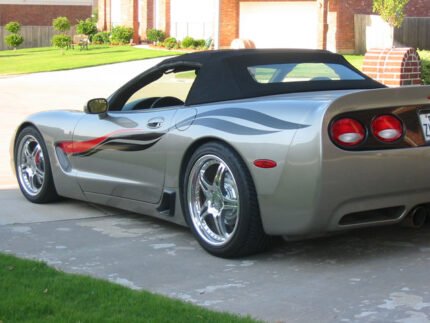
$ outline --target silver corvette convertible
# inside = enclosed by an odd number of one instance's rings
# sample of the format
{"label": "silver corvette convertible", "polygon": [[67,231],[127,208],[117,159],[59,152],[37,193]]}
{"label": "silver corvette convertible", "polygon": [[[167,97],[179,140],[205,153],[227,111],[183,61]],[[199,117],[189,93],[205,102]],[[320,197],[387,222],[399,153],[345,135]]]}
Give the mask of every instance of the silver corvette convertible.
{"label": "silver corvette convertible", "polygon": [[339,55],[324,51],[306,50],[227,50],[195,53],[168,59],[134,78],[106,99],[91,99],[82,111],[53,111],[34,114],[19,126],[12,145],[15,170],[22,193],[32,203],[52,202],[61,196],[120,208],[160,218],[190,227],[201,246],[212,254],[223,257],[239,257],[266,249],[274,235],[293,239],[311,237],[337,231],[377,225],[397,223],[408,219],[417,226],[425,220],[430,199],[430,181],[427,174],[430,160],[430,86],[387,88],[358,71]]}

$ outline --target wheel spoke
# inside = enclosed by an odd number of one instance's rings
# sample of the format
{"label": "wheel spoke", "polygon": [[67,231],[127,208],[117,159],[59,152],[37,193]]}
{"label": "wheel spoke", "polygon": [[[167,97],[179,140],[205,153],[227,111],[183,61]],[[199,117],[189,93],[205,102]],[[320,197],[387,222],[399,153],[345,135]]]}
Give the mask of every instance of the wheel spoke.
{"label": "wheel spoke", "polygon": [[228,233],[226,229],[225,224],[221,215],[217,215],[219,216],[213,216],[214,222],[219,236],[225,239],[228,238]]}
{"label": "wheel spoke", "polygon": [[45,175],[44,171],[41,170],[36,167],[36,171],[35,175],[37,178],[40,184],[42,184],[44,179],[44,175]]}
{"label": "wheel spoke", "polygon": [[202,222],[206,222],[207,215],[208,216],[211,214],[208,212],[208,208],[205,206],[201,211],[199,216],[200,216],[201,223]]}
{"label": "wheel spoke", "polygon": [[217,169],[214,179],[214,186],[218,187],[220,190],[221,188],[222,179],[226,169],[225,165],[222,163],[220,163]]}
{"label": "wheel spoke", "polygon": [[32,190],[36,190],[37,188],[36,180],[37,178],[34,173],[30,173],[32,174],[29,174],[29,183]]}
{"label": "wheel spoke", "polygon": [[30,160],[32,155],[32,154],[29,149],[30,141],[29,141],[27,142],[26,142],[24,147],[23,150],[24,156],[26,157],[27,163],[29,158]]}
{"label": "wheel spoke", "polygon": [[31,155],[32,158],[35,159],[37,155],[40,151],[41,150],[39,145],[36,145],[36,146],[32,152]]}
{"label": "wheel spoke", "polygon": [[199,185],[205,196],[206,197],[208,197],[209,191],[210,186],[211,186],[207,181],[204,176],[205,173],[204,172],[200,172],[199,177]]}
{"label": "wheel spoke", "polygon": [[234,199],[230,199],[230,198],[224,196],[223,198],[224,206],[224,210],[233,210],[233,211],[237,210],[238,206],[238,201]]}

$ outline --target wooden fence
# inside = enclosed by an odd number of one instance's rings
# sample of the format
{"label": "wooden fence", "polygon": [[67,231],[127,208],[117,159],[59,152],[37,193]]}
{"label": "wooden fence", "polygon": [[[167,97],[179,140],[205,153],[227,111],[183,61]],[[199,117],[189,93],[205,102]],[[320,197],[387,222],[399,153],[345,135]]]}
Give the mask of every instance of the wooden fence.
{"label": "wooden fence", "polygon": [[[378,48],[391,47],[392,43],[393,29],[384,21],[379,16],[373,15],[355,15],[354,19],[355,27],[355,48],[357,53],[364,53],[371,48]],[[394,29],[394,45],[401,47],[413,47],[413,48],[430,50],[430,17],[405,17],[402,27]]]}
{"label": "wooden fence", "polygon": [[[21,26],[20,34],[24,37],[24,43],[18,47],[21,48],[30,48],[51,46],[51,40],[54,35],[59,33],[54,30],[52,26]],[[0,26],[0,50],[8,49],[4,41],[4,37],[9,33],[5,30],[4,26]],[[73,27],[68,34],[73,35],[75,31],[75,27]]]}

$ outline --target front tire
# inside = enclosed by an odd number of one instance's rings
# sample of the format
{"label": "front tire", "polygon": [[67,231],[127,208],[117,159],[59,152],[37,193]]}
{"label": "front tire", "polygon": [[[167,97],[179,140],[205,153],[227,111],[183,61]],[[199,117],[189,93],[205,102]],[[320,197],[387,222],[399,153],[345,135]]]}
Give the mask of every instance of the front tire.
{"label": "front tire", "polygon": [[22,193],[28,200],[34,203],[46,203],[60,199],[56,191],[52,177],[51,166],[49,156],[43,139],[39,132],[31,125],[21,130],[15,142],[14,156],[16,175]]}
{"label": "front tire", "polygon": [[210,253],[216,256],[228,258],[245,256],[265,250],[269,244],[269,237],[264,233],[261,222],[256,194],[253,182],[245,164],[237,153],[225,144],[214,142],[203,145],[197,149],[191,157],[187,165],[182,193],[186,219],[194,235],[202,247]]}

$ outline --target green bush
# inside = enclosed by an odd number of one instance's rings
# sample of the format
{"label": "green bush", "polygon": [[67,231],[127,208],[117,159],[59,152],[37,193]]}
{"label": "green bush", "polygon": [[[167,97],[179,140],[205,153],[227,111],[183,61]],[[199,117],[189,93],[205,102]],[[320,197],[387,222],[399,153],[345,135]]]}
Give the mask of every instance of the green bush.
{"label": "green bush", "polygon": [[20,30],[21,26],[20,23],[15,21],[11,21],[5,25],[5,29],[9,32],[13,34],[17,34]]}
{"label": "green bush", "polygon": [[63,33],[70,30],[71,26],[70,22],[67,17],[57,17],[57,18],[53,20],[53,25],[54,29],[58,31]]}
{"label": "green bush", "polygon": [[167,49],[171,49],[176,47],[177,45],[177,39],[173,37],[169,37],[164,40],[163,46],[167,48]]}
{"label": "green bush", "polygon": [[58,34],[60,35],[54,35],[52,39],[52,45],[54,46],[62,49],[62,53],[64,54],[64,49],[68,47],[72,42],[72,40],[70,36],[62,34]]}
{"label": "green bush", "polygon": [[203,39],[195,39],[193,45],[196,48],[201,49],[206,48],[206,41]]}
{"label": "green bush", "polygon": [[112,35],[108,32],[97,32],[92,38],[93,43],[98,44],[109,44],[110,42],[110,35]]}
{"label": "green bush", "polygon": [[93,35],[94,35],[98,32],[97,31],[96,23],[94,22],[89,18],[85,19],[87,20],[80,20],[77,25],[76,28],[77,33],[79,34],[83,34],[89,36],[90,40],[92,39]]}
{"label": "green bush", "polygon": [[24,39],[22,35],[13,33],[6,36],[5,37],[5,41],[8,46],[13,48],[15,49],[20,45],[23,43]]}
{"label": "green bush", "polygon": [[184,38],[181,43],[181,47],[184,48],[190,48],[194,46],[194,39],[192,37],[188,36]]}
{"label": "green bush", "polygon": [[405,8],[410,0],[373,0],[373,12],[379,13],[383,20],[389,23],[391,26],[399,28],[402,24],[404,19],[405,12]]}
{"label": "green bush", "polygon": [[161,30],[155,29],[148,29],[146,32],[147,40],[154,43],[159,43],[164,41],[166,37],[166,33]]}
{"label": "green bush", "polygon": [[134,31],[133,28],[131,28],[124,26],[117,26],[112,29],[111,36],[111,43],[114,44],[126,44],[130,43],[131,38],[132,39]]}
{"label": "green bush", "polygon": [[430,51],[426,51],[422,50],[423,51],[418,51],[419,54],[421,59],[422,65],[422,78],[423,84],[430,85]]}
{"label": "green bush", "polygon": [[12,21],[5,25],[5,29],[11,33],[4,38],[4,39],[7,46],[12,47],[15,51],[18,46],[22,44],[24,40],[23,36],[19,34],[19,32],[21,27],[20,23],[16,22],[17,21]]}

